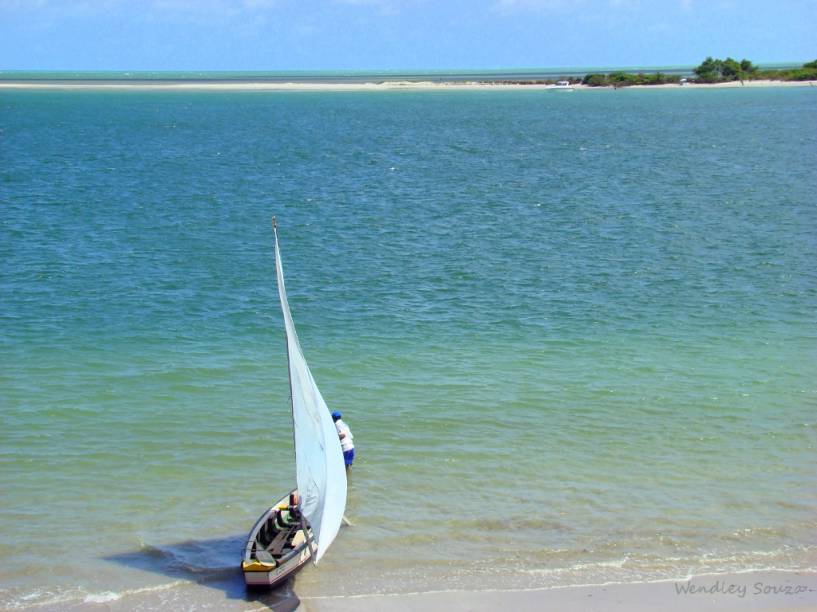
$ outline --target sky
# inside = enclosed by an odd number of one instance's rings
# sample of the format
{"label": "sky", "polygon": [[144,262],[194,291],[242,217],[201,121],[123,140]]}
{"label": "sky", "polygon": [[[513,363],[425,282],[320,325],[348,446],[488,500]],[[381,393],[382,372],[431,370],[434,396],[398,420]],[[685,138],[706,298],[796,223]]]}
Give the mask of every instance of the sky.
{"label": "sky", "polygon": [[817,59],[817,0],[233,0],[0,0],[0,70],[238,70],[261,71],[306,70],[418,70],[698,65],[706,56],[748,58],[756,63],[803,62]]}

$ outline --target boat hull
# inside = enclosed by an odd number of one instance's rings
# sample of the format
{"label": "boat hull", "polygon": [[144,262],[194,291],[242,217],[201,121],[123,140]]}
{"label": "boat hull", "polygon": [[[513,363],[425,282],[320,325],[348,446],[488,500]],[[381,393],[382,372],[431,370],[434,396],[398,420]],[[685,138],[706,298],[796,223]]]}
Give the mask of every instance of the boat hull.
{"label": "boat hull", "polygon": [[[291,493],[288,493],[261,515],[251,530],[246,545],[242,565],[242,569],[246,585],[253,587],[274,587],[284,582],[302,568],[308,562],[312,555],[312,550],[309,544],[312,532],[307,527],[307,534],[301,529],[296,529],[288,540],[289,549],[278,555],[268,555],[269,559],[259,559],[256,550],[259,544],[259,533],[274,517],[276,512],[288,508],[288,500]],[[297,493],[297,489],[292,492]]]}
{"label": "boat hull", "polygon": [[245,585],[252,587],[257,587],[270,588],[275,587],[283,583],[306,565],[311,556],[307,546],[298,557],[278,566],[270,571],[244,571]]}

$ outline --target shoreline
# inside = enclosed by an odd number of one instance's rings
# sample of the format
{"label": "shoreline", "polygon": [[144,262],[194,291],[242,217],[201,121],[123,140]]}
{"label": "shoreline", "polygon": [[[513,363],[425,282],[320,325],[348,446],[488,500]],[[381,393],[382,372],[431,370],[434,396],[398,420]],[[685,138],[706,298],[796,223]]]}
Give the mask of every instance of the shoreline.
{"label": "shoreline", "polygon": [[439,591],[399,594],[380,594],[349,596],[303,597],[299,609],[304,612],[319,612],[372,611],[386,609],[408,612],[424,610],[435,612],[464,609],[474,612],[487,612],[499,609],[509,609],[534,612],[545,608],[575,612],[590,610],[623,612],[632,610],[642,612],[659,609],[671,612],[690,610],[741,612],[747,610],[786,612],[817,609],[817,571],[765,570],[726,574],[702,574],[678,580],[666,579],[660,581],[547,587],[521,590]]}
{"label": "shoreline", "polygon": [[525,612],[537,612],[550,609],[566,612],[651,612],[655,610],[686,612],[693,609],[705,612],[797,612],[817,609],[817,568],[805,570],[778,570],[770,569],[725,573],[705,573],[676,579],[537,587],[524,589],[462,589],[344,595],[301,595],[297,577],[294,582],[275,590],[248,591],[238,573],[213,581],[186,579],[120,592],[111,591],[84,593],[75,598],[57,599],[26,605],[20,608],[46,612],[68,609],[87,611],[125,612],[135,609],[184,608],[225,612],[259,612],[272,609],[281,612],[376,612],[393,609],[398,612],[445,612],[461,610],[472,612],[492,612],[503,609]]}
{"label": "shoreline", "polygon": [[[472,90],[504,90],[571,91],[552,85],[457,81],[438,82],[426,81],[395,81],[351,83],[281,82],[239,81],[224,82],[202,81],[136,82],[114,81],[43,81],[39,82],[9,80],[0,82],[0,90],[110,90],[181,91],[395,91]],[[591,86],[580,84],[570,85],[575,90],[652,89],[707,89],[773,87],[817,87],[816,80],[802,81],[757,80],[744,82],[734,81],[719,83],[688,83],[682,86],[676,83],[653,85],[634,85],[616,88],[609,86]]]}

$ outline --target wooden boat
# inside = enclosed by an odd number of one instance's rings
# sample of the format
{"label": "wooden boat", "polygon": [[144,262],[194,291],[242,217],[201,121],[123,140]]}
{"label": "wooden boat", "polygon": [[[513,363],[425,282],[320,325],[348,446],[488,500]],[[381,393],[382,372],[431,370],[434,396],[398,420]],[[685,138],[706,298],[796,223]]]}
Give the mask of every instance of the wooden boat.
{"label": "wooden boat", "polygon": [[301,350],[287,300],[278,241],[277,223],[273,217],[276,274],[286,336],[297,487],[264,512],[250,531],[241,564],[246,584],[252,586],[274,586],[281,583],[304,566],[310,558],[316,565],[337,535],[345,509],[347,486],[345,467],[339,439],[329,410],[312,376]]}
{"label": "wooden boat", "polygon": [[304,566],[311,556],[312,551],[308,543],[311,533],[308,527],[305,534],[300,520],[292,520],[293,514],[290,510],[290,500],[293,494],[297,495],[297,488],[281,499],[261,516],[251,530],[244,553],[242,564],[246,584],[253,586],[274,586],[281,583]]}

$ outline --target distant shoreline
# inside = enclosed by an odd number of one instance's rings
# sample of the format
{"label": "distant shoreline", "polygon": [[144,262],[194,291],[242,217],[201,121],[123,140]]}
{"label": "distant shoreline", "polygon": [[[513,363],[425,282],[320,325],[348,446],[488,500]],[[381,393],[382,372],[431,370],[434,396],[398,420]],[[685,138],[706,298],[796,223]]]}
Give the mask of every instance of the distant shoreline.
{"label": "distant shoreline", "polygon": [[[58,81],[0,80],[0,90],[134,90],[157,91],[330,91],[463,90],[540,90],[565,91],[553,85],[481,81],[449,81],[443,82],[421,81],[391,81],[350,83],[314,82],[280,82],[234,81],[224,82],[187,80],[154,82],[150,81]],[[742,83],[738,81],[714,83],[698,83],[690,82],[682,85],[677,83],[650,85],[630,85],[625,89],[693,89],[757,87],[817,87],[817,80],[802,81],[748,80]],[[579,90],[600,89],[613,89],[613,86],[597,87],[580,84],[572,84],[571,89]]]}

